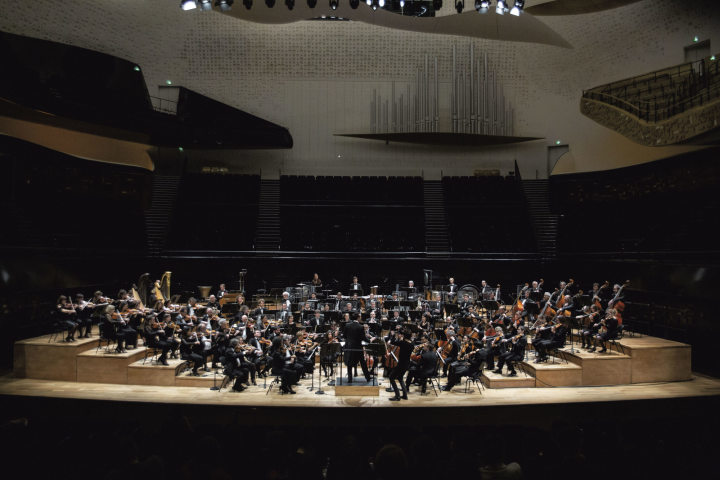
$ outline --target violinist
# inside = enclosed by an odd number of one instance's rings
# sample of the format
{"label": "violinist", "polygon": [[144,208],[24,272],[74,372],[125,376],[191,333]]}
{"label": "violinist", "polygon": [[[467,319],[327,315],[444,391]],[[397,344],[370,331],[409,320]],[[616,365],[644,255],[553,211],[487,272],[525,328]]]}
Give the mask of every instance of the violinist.
{"label": "violinist", "polygon": [[264,347],[269,346],[272,342],[263,338],[260,331],[255,331],[253,337],[248,341],[248,345],[254,348],[249,357],[250,361],[254,364],[256,370],[261,377],[266,376],[266,371],[269,367],[266,355],[264,353]]}
{"label": "violinist", "polygon": [[66,328],[67,332],[66,342],[71,342],[76,341],[74,337],[78,326],[77,317],[77,313],[70,300],[64,295],[60,295],[58,298],[55,312],[58,319],[58,322]]}
{"label": "violinist", "polygon": [[203,356],[198,353],[198,349],[202,347],[200,340],[199,340],[195,331],[189,327],[188,327],[183,330],[181,337],[180,354],[180,358],[191,363],[192,365],[192,376],[199,376],[198,369],[201,365],[204,366],[204,361]]}
{"label": "violinist", "polygon": [[[388,400],[392,401],[407,400],[408,390],[403,378],[408,369],[410,361],[410,356],[412,352],[412,344],[405,338],[405,334],[403,330],[396,330],[393,334],[393,337],[390,341],[391,344],[400,348],[396,349],[397,364],[390,372],[389,379],[395,395]],[[402,391],[402,397],[401,395],[395,380],[399,380]]]}
{"label": "violinist", "polygon": [[282,336],[278,336],[273,339],[268,354],[271,360],[271,373],[281,378],[281,384],[280,388],[283,393],[295,394],[296,393],[291,386],[297,382],[297,376],[293,367],[295,358],[287,349],[284,343]]}
{"label": "violinist", "polygon": [[77,333],[78,331],[78,338],[89,338],[92,327],[92,320],[91,315],[93,310],[89,303],[84,300],[84,295],[81,293],[77,293],[75,297],[75,310],[77,313],[76,321],[78,324]]}
{"label": "violinist", "polygon": [[596,351],[598,345],[602,347],[598,353],[604,353],[607,351],[606,342],[617,338],[619,323],[617,317],[617,311],[612,308],[608,308],[606,312],[606,316],[602,319],[598,325],[600,332],[594,336],[595,343],[589,351],[592,352]]}
{"label": "violinist", "polygon": [[548,360],[548,350],[560,348],[565,344],[568,328],[560,321],[549,327],[550,333],[550,337],[533,343],[533,345],[537,351],[538,357],[535,361],[535,363],[540,363]]}
{"label": "violinist", "polygon": [[[131,324],[133,321],[129,307],[131,301],[122,302],[117,313],[117,318],[119,322],[117,325],[118,332],[124,337],[127,348],[132,349],[136,348],[137,344],[137,331]],[[134,323],[139,324],[139,321]]]}
{"label": "violinist", "polygon": [[475,374],[480,370],[484,357],[480,354],[482,349],[477,349],[472,339],[467,336],[463,338],[463,343],[458,360],[454,365],[448,378],[448,383],[441,389],[444,391],[449,391],[465,376],[471,376]]}
{"label": "violinist", "polygon": [[414,372],[414,377],[420,381],[421,391],[422,394],[426,393],[427,380],[435,374],[437,369],[438,359],[437,353],[433,350],[430,341],[426,341],[421,344],[421,354]]}
{"label": "violinist", "polygon": [[510,345],[508,351],[500,355],[497,366],[493,373],[501,374],[502,372],[503,365],[507,363],[508,375],[512,377],[517,375],[517,372],[515,371],[514,364],[523,360],[527,344],[527,340],[525,334],[525,327],[521,325],[518,328],[517,334],[510,339]]}
{"label": "violinist", "polygon": [[218,301],[216,296],[211,294],[208,299],[207,305],[206,306],[208,310],[211,309],[220,309],[220,305]]}
{"label": "violinist", "polygon": [[249,374],[248,363],[245,359],[241,338],[233,338],[230,342],[229,346],[224,353],[223,358],[224,374],[235,380],[232,389],[235,392],[241,392],[246,389],[243,383],[247,383]]}
{"label": "violinist", "polygon": [[125,333],[120,328],[123,320],[116,310],[114,305],[109,305],[106,311],[105,318],[101,321],[100,326],[101,330],[106,338],[116,341],[116,353],[122,353],[126,352],[125,347]]}
{"label": "violinist", "polygon": [[167,358],[167,354],[170,350],[173,358],[177,355],[175,353],[179,346],[179,342],[175,339],[168,335],[163,325],[169,321],[170,317],[170,313],[165,313],[162,318],[162,322],[158,321],[156,316],[154,317],[146,333],[146,343],[149,347],[161,350],[161,354],[157,361],[164,365],[168,366]]}

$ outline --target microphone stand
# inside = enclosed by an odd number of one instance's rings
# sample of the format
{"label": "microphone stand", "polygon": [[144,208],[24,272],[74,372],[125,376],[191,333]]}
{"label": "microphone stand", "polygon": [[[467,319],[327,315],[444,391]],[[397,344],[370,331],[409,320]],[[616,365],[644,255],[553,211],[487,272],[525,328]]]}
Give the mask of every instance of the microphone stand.
{"label": "microphone stand", "polygon": [[209,389],[212,391],[219,391],[220,389],[216,384],[217,370],[214,370],[213,375],[214,375],[213,380],[213,386]]}

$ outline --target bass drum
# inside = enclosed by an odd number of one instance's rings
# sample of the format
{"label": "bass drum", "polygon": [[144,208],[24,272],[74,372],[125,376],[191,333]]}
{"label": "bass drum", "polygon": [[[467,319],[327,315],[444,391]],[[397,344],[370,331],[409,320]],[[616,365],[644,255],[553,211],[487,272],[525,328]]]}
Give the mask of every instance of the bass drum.
{"label": "bass drum", "polygon": [[476,301],[481,298],[480,294],[480,290],[474,285],[470,284],[466,284],[461,287],[458,292],[458,302],[461,302],[465,294],[468,294],[471,301]]}

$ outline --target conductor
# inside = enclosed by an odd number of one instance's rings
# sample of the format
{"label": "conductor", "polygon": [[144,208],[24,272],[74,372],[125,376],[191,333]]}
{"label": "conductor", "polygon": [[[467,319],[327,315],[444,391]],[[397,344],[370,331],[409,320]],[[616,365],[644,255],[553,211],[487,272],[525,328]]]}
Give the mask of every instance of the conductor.
{"label": "conductor", "polygon": [[362,341],[366,339],[364,327],[357,321],[357,316],[353,316],[352,321],[348,322],[344,330],[345,343],[344,347],[346,351],[345,356],[345,361],[348,372],[348,383],[353,383],[353,378],[352,371],[359,361],[364,375],[367,382],[371,379],[363,353],[362,348]]}

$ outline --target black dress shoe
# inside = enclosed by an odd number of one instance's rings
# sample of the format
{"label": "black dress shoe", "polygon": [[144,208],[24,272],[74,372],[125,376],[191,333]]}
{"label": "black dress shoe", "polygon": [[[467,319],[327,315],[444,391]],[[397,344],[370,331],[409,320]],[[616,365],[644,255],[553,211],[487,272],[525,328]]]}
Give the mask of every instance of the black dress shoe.
{"label": "black dress shoe", "polygon": [[597,352],[600,353],[605,353],[607,350],[608,349],[604,348],[599,351]]}
{"label": "black dress shoe", "polygon": [[400,399],[404,400],[408,400],[408,396],[406,395],[404,395],[400,397],[402,398]]}
{"label": "black dress shoe", "polygon": [[511,371],[508,376],[513,377],[517,376],[517,372],[515,371]]}
{"label": "black dress shoe", "polygon": [[402,398],[395,396],[397,397],[393,397],[389,398],[389,401],[400,401],[401,399]]}
{"label": "black dress shoe", "polygon": [[394,392],[394,389],[390,387],[389,387],[385,389],[385,391],[390,393]]}
{"label": "black dress shoe", "polygon": [[597,348],[593,347],[589,349],[588,352],[594,352],[597,350],[595,349]]}
{"label": "black dress shoe", "polygon": [[168,360],[162,359],[164,360],[160,360],[160,363],[163,365],[167,366],[169,365],[167,361]]}
{"label": "black dress shoe", "polygon": [[296,394],[297,392],[291,388],[288,388],[288,393],[292,394]]}

